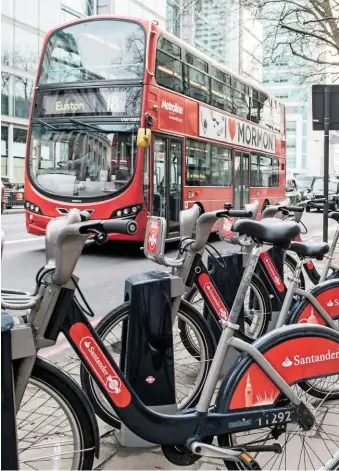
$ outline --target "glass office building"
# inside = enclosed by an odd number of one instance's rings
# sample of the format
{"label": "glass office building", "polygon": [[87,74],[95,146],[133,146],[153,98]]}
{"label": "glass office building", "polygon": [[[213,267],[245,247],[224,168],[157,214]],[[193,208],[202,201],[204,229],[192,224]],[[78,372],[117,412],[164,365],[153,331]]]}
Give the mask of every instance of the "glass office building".
{"label": "glass office building", "polygon": [[[1,60],[2,64],[1,87],[1,174],[9,176],[23,183],[26,133],[36,71],[44,37],[48,30],[60,24],[82,16],[102,14],[114,14],[156,20],[161,26],[237,72],[245,76],[253,76],[257,81],[261,81],[262,66],[261,33],[260,25],[249,18],[240,6],[226,0],[196,0],[192,2],[185,0],[2,0],[2,37]],[[253,74],[252,62],[257,65]]]}

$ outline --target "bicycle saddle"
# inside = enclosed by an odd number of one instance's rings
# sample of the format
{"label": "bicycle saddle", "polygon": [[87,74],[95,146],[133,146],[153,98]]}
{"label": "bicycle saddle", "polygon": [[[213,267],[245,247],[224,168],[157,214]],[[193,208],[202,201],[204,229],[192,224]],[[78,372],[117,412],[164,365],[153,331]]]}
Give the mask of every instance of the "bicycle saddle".
{"label": "bicycle saddle", "polygon": [[339,212],[333,212],[329,213],[328,217],[334,220],[339,223]]}
{"label": "bicycle saddle", "polygon": [[232,231],[247,235],[258,241],[275,245],[282,245],[291,242],[296,236],[300,234],[300,227],[297,223],[290,221],[282,221],[275,218],[267,218],[260,221],[254,221],[247,219],[239,219],[232,225]]}
{"label": "bicycle saddle", "polygon": [[320,259],[322,259],[324,255],[329,252],[329,244],[322,242],[291,242],[289,249],[290,250],[301,256],[308,257],[314,257]]}

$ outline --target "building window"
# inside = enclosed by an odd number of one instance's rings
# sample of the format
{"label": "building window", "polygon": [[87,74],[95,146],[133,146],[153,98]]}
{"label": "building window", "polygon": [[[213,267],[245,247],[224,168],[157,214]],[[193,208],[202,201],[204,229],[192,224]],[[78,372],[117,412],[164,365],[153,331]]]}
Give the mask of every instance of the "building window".
{"label": "building window", "polygon": [[28,119],[29,117],[31,103],[32,99],[33,91],[33,81],[29,79],[22,77],[15,76],[14,81],[14,116]]}
{"label": "building window", "polygon": [[[13,66],[13,42],[14,26],[2,21],[1,26],[1,61],[3,65],[9,66]],[[2,8],[4,3],[7,3],[2,1]]]}
{"label": "building window", "polygon": [[210,185],[210,164],[209,145],[205,142],[198,141],[187,139],[186,142],[186,184],[192,186],[201,186]]}
{"label": "building window", "polygon": [[4,126],[1,126],[1,156],[6,157],[8,156],[8,128]]}
{"label": "building window", "polygon": [[10,98],[9,97],[9,91],[10,75],[6,73],[1,73],[1,114],[4,115],[9,115],[9,102]]}
{"label": "building window", "polygon": [[179,37],[180,37],[180,6],[173,3],[167,1],[166,8],[166,30],[171,33]]}
{"label": "building window", "polygon": [[7,166],[8,158],[7,160],[8,152],[8,128],[4,126],[1,126],[1,174],[3,175],[7,175]]}
{"label": "building window", "polygon": [[24,158],[25,156],[27,131],[25,129],[15,128],[13,130],[13,156],[17,158]]}
{"label": "building window", "polygon": [[39,53],[39,35],[29,32],[18,27],[15,27],[14,34],[14,42],[15,46],[14,55],[14,68],[22,70],[28,72],[36,73],[38,61]]}

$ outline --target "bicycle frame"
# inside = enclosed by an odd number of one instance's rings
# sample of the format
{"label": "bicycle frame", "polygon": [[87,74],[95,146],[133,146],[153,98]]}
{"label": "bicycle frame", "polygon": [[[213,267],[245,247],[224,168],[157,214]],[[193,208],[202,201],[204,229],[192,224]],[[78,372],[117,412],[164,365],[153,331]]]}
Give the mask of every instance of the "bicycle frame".
{"label": "bicycle frame", "polygon": [[[30,335],[34,334],[36,350],[56,344],[59,332],[63,333],[121,420],[136,434],[148,441],[164,445],[186,445],[199,456],[197,444],[200,438],[262,428],[276,424],[277,416],[282,413],[279,425],[296,422],[305,430],[309,430],[314,424],[314,416],[301,400],[283,377],[256,347],[234,337],[245,294],[256,268],[262,248],[262,244],[256,244],[253,248],[228,319],[224,324],[224,328],[206,381],[198,405],[194,411],[187,411],[174,415],[160,414],[146,407],[140,400],[92,327],[74,297],[77,279],[71,274],[86,238],[78,233],[87,223],[72,224],[59,233],[57,244],[58,252],[56,258],[57,262],[55,271],[45,273],[39,286],[35,304],[28,315],[28,324],[31,324]],[[249,410],[245,408],[220,413],[208,411],[225,356],[231,346],[242,352],[246,352],[253,361],[279,391],[285,395],[292,405],[279,407],[279,403],[274,403]],[[16,380],[17,405],[25,390],[33,365],[21,363]],[[313,377],[337,374],[338,366],[331,356],[331,362],[318,363],[305,373]],[[236,461],[240,459],[242,449],[220,449],[218,456]],[[281,332],[287,335],[293,331],[298,338],[302,338],[305,327],[292,325]],[[333,336],[332,331],[326,327],[312,326],[314,331],[322,334],[324,341],[327,336]],[[293,375],[288,377],[291,383],[305,379],[297,369],[290,369]],[[225,389],[219,393],[221,399],[227,393]],[[279,342],[283,343],[284,335],[280,335]],[[62,238],[63,233],[67,235],[66,243]],[[69,261],[69,254],[73,254],[73,259]],[[291,353],[299,353],[298,348]],[[266,340],[270,338],[271,334],[267,334]]]}
{"label": "bicycle frame", "polygon": [[[222,333],[215,356],[198,405],[194,412],[186,412],[176,415],[166,415],[153,412],[142,404],[88,321],[76,303],[71,301],[73,290],[66,289],[60,295],[57,308],[53,315],[53,324],[59,319],[61,330],[122,421],[135,433],[145,439],[155,443],[171,445],[180,444],[185,444],[190,437],[205,436],[248,430],[262,427],[262,416],[267,417],[266,423],[273,421],[274,415],[283,410],[289,412],[288,417],[299,422],[298,414],[305,413],[301,400],[258,350],[239,339],[234,339],[234,334],[237,329],[236,323],[242,304],[244,291],[246,291],[259,257],[261,246],[256,246],[253,250],[231,312],[229,323]],[[293,405],[288,408],[263,407],[259,410],[247,411],[241,411],[223,414],[208,412],[224,359],[230,346],[234,346],[237,350],[248,353],[274,383],[287,397]],[[306,412],[309,421],[311,416]]]}

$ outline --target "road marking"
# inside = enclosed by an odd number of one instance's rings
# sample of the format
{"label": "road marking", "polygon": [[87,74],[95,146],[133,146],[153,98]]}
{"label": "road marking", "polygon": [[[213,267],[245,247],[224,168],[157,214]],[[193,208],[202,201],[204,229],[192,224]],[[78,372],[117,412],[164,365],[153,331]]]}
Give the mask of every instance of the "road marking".
{"label": "road marking", "polygon": [[45,240],[45,238],[43,235],[42,237],[36,238],[30,238],[14,240],[6,241],[3,243],[8,244],[16,244],[25,242],[29,242]]}

